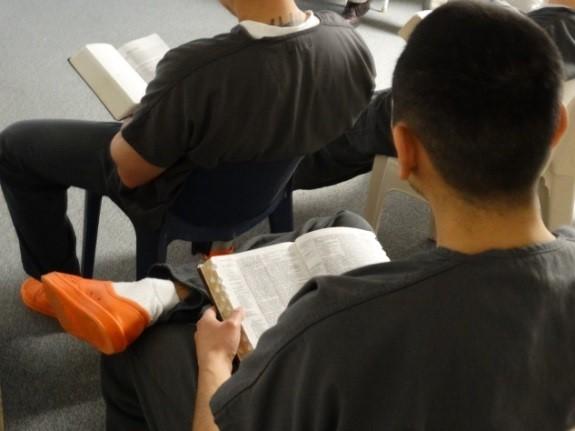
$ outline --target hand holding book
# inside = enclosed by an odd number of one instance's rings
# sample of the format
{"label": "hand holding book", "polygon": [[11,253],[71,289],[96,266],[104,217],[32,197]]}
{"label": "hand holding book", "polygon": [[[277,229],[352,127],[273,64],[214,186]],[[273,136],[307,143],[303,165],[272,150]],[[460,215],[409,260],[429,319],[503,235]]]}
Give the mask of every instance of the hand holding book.
{"label": "hand holding book", "polygon": [[245,311],[242,340],[240,344],[239,355],[241,359],[254,348],[262,333],[277,322],[279,316],[287,306],[294,294],[312,277],[324,275],[337,275],[364,266],[389,260],[376,238],[374,233],[359,229],[343,227],[334,227],[310,232],[301,236],[294,243],[283,243],[230,255],[213,257],[199,267],[200,272],[222,317],[227,318],[233,310],[241,306]]}

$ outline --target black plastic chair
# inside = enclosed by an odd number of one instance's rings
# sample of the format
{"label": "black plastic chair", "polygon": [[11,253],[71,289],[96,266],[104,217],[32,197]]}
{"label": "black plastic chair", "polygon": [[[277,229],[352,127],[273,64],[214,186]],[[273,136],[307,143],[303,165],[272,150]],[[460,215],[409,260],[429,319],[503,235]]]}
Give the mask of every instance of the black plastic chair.
{"label": "black plastic chair", "polygon": [[[165,262],[167,249],[170,242],[179,239],[192,242],[192,253],[200,252],[208,253],[214,241],[230,241],[269,217],[270,231],[274,233],[291,231],[293,227],[293,219],[291,189],[291,178],[301,159],[267,162],[247,162],[221,165],[213,169],[196,169],[189,175],[177,200],[169,210],[164,225],[155,232],[144,226],[134,225],[136,236],[136,271],[137,279],[145,277],[150,266],[158,262]],[[96,193],[86,191],[85,199],[84,236],[81,265],[83,276],[90,278],[93,274],[100,209],[102,196]]]}

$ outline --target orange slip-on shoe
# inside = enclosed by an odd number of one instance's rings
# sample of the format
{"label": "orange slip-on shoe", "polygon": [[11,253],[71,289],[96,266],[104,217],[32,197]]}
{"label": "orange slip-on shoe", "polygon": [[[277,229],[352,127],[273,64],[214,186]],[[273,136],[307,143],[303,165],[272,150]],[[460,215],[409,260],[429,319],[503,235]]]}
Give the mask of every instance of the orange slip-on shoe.
{"label": "orange slip-on shoe", "polygon": [[148,326],[150,319],[148,312],[135,302],[117,295],[114,290],[111,282],[88,279],[73,275],[54,272],[43,276],[42,281],[46,291],[46,295],[62,327],[70,334],[87,342],[104,354],[113,354],[125,350],[144,330]]}
{"label": "orange slip-on shoe", "polygon": [[234,253],[235,249],[232,245],[231,247],[216,249],[211,249],[209,253],[205,258],[209,258],[217,256],[221,256],[225,255],[232,254]]}
{"label": "orange slip-on shoe", "polygon": [[21,298],[25,305],[32,310],[50,317],[55,317],[55,314],[46,296],[44,286],[41,281],[31,277],[29,277],[22,283],[20,291]]}

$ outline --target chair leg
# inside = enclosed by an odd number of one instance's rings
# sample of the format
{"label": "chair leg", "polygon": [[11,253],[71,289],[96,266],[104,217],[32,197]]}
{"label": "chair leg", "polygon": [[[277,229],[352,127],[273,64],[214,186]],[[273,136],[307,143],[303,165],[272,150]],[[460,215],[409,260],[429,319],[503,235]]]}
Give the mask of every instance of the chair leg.
{"label": "chair leg", "polygon": [[550,185],[549,183],[550,179],[545,176],[541,176],[538,185],[538,192],[539,202],[541,214],[543,221],[548,228],[549,226],[549,221],[550,199]]}
{"label": "chair leg", "polygon": [[166,261],[167,249],[167,238],[165,233],[161,231],[152,232],[142,229],[136,229],[136,279],[139,280],[146,277],[149,270],[155,263],[163,263]]}
{"label": "chair leg", "polygon": [[387,156],[380,155],[376,155],[374,161],[370,179],[366,205],[364,212],[364,216],[375,232],[377,232],[379,227],[379,223],[383,206],[383,196],[384,174],[388,159]]}
{"label": "chair leg", "polygon": [[563,225],[569,225],[572,223],[574,214],[575,184],[573,177],[558,175],[552,176],[552,187],[549,194],[548,225],[549,229],[553,230]]}
{"label": "chair leg", "polygon": [[293,199],[291,189],[285,189],[285,196],[273,212],[270,214],[269,219],[270,231],[273,233],[289,232],[293,230]]}
{"label": "chair leg", "polygon": [[83,276],[87,278],[92,278],[94,270],[94,265],[100,213],[102,196],[94,192],[86,191],[85,196],[84,224],[83,229],[83,243],[82,248],[81,271]]}

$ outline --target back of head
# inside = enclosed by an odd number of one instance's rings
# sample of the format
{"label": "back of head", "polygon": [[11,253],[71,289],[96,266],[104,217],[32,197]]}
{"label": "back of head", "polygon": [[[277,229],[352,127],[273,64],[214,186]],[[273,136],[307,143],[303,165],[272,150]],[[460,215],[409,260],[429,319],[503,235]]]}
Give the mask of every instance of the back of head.
{"label": "back of head", "polygon": [[559,55],[553,43],[541,29],[519,13],[503,8],[473,1],[455,1],[440,7],[423,20],[412,34],[406,47],[399,59],[393,77],[393,117],[395,122],[404,121],[417,136],[428,153],[432,163],[446,182],[463,198],[471,202],[482,202],[493,199],[522,199],[529,196],[549,153],[549,147],[559,116],[562,71]]}

